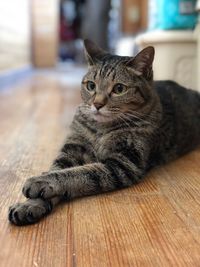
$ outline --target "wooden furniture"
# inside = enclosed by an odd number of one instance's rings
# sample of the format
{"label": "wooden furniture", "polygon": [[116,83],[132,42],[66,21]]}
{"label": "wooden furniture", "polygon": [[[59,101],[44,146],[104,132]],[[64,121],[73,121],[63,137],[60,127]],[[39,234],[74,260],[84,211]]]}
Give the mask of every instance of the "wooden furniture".
{"label": "wooden furniture", "polygon": [[[27,81],[5,91],[0,91],[0,119],[1,123],[0,132],[0,266],[10,267],[14,266],[19,267],[99,267],[146,266],[151,267],[160,266],[169,267],[173,266],[182,267],[194,266],[199,267],[200,259],[200,163],[200,150],[195,151],[171,163],[151,171],[142,183],[127,189],[106,194],[78,199],[72,202],[61,205],[49,216],[36,225],[21,227],[10,225],[7,218],[9,205],[24,200],[21,193],[22,186],[26,178],[38,174],[48,169],[69,130],[69,125],[75,111],[75,107],[80,101],[80,91],[79,86],[69,84],[67,77],[71,77],[77,70],[60,74],[52,72],[35,75]],[[78,83],[81,77],[77,77]]]}
{"label": "wooden furniture", "polygon": [[58,51],[58,41],[59,27],[58,23],[59,7],[59,0],[32,0],[31,12],[32,26],[32,59],[35,67],[54,67],[57,61]]}
{"label": "wooden furniture", "polygon": [[197,3],[196,9],[199,15],[197,16],[199,16],[198,19],[198,23],[196,27],[195,32],[197,40],[197,83],[199,91],[200,91],[200,0],[198,0]]}
{"label": "wooden furniture", "polygon": [[125,34],[133,34],[138,32],[147,28],[147,20],[148,14],[147,16],[148,5],[148,1],[146,0],[123,0],[122,2],[121,0],[122,10],[122,32]]}

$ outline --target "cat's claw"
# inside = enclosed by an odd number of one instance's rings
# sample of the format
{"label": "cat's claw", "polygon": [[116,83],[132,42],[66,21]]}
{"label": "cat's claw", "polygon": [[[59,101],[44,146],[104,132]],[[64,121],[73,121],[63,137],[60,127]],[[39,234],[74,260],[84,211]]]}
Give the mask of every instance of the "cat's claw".
{"label": "cat's claw", "polygon": [[36,177],[28,178],[24,185],[22,191],[25,197],[34,199],[35,198],[41,198],[46,199],[59,195],[60,188],[58,188],[58,183],[55,183],[55,181],[47,176],[40,176]]}
{"label": "cat's claw", "polygon": [[8,218],[10,222],[16,225],[23,225],[32,224],[37,222],[43,217],[49,213],[51,212],[52,208],[51,202],[46,200],[38,199],[30,199],[23,203],[18,203],[10,207],[9,210]]}

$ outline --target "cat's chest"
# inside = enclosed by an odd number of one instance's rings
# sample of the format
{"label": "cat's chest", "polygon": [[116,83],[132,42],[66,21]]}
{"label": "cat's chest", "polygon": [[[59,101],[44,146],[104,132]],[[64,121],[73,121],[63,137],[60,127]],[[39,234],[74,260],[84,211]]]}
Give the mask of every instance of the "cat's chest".
{"label": "cat's chest", "polygon": [[128,132],[124,132],[123,130],[121,131],[106,133],[97,133],[93,141],[93,146],[95,153],[98,158],[100,157],[109,156],[109,153],[113,153],[118,152],[122,149],[127,148],[131,148],[134,144],[134,137],[133,133]]}

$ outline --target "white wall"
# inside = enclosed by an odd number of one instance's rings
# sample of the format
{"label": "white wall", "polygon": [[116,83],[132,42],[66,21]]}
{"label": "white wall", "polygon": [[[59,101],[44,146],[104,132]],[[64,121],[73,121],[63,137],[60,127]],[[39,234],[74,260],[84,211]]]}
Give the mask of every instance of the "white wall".
{"label": "white wall", "polygon": [[31,49],[30,44],[30,8],[29,4],[30,4],[29,0],[0,0],[0,71],[4,70],[17,68],[25,66],[30,63],[30,53]]}

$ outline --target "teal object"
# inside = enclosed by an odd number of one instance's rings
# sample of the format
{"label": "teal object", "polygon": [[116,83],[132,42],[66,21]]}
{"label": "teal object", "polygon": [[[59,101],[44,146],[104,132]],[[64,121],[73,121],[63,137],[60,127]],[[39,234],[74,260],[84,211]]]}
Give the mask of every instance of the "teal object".
{"label": "teal object", "polygon": [[197,14],[195,11],[196,0],[150,0],[150,4],[149,23],[149,28],[152,29],[161,29],[165,30],[176,29],[193,29],[195,26],[197,22]]}

